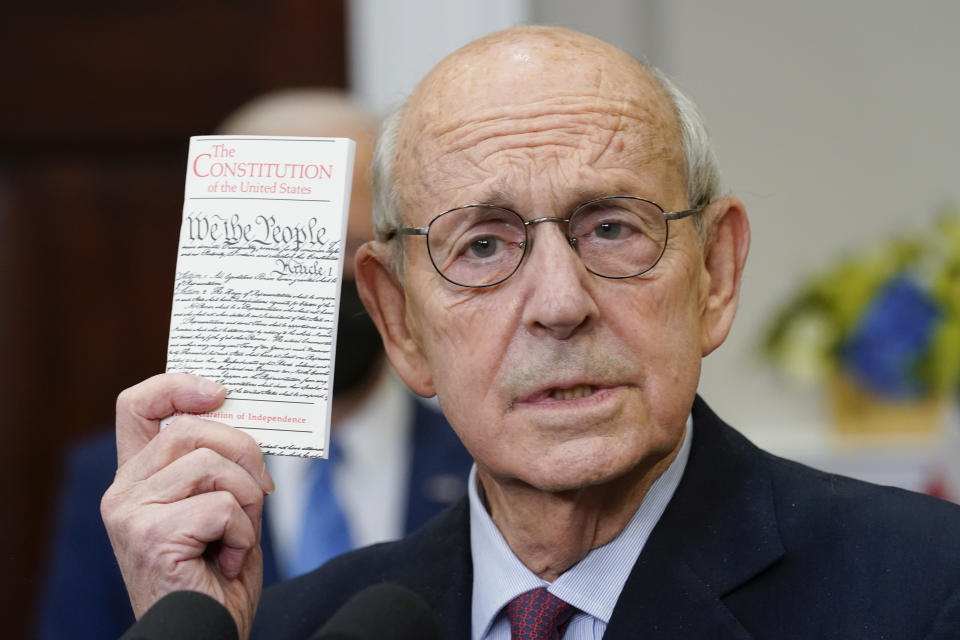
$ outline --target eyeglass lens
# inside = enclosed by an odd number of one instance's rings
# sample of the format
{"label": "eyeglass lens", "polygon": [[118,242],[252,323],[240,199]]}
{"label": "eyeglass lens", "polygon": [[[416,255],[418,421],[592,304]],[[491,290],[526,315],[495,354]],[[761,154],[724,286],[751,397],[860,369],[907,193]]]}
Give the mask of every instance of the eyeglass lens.
{"label": "eyeglass lens", "polygon": [[[489,205],[471,205],[446,212],[432,221],[427,238],[430,256],[438,271],[447,279],[457,284],[476,287],[497,284],[508,277],[519,267],[527,246],[527,226],[518,214],[509,210]],[[666,242],[667,226],[663,211],[652,202],[630,197],[610,197],[589,202],[577,208],[571,216],[568,225],[568,235],[587,269],[600,276],[618,278],[634,276],[652,268],[660,258]]]}

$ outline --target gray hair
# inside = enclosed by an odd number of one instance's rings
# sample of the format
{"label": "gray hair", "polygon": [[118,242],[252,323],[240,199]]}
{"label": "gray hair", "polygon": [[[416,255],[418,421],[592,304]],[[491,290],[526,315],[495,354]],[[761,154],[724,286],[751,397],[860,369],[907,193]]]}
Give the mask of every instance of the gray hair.
{"label": "gray hair", "polygon": [[[722,181],[716,156],[710,141],[705,119],[692,99],[683,92],[659,69],[644,65],[658,83],[672,105],[680,126],[682,150],[685,158],[684,173],[686,195],[690,208],[700,209],[719,197],[722,192]],[[398,207],[398,188],[392,176],[400,127],[406,103],[402,102],[383,120],[373,161],[372,174],[374,195],[373,208],[374,231],[377,239],[385,243],[391,232],[405,225]],[[395,272],[402,278],[404,242],[392,242],[391,255]],[[703,215],[695,215],[692,219],[701,242],[705,236],[705,223]]]}
{"label": "gray hair", "polygon": [[[705,119],[693,100],[676,86],[668,76],[655,67],[646,67],[664,91],[672,105],[680,126],[682,151],[685,159],[684,174],[686,197],[690,208],[701,209],[721,196],[723,189],[719,165],[710,138]],[[702,240],[705,229],[704,216],[698,215],[692,219]]]}
{"label": "gray hair", "polygon": [[[373,219],[375,238],[384,243],[391,232],[405,225],[397,207],[398,189],[393,178],[393,170],[400,127],[407,101],[403,101],[382,120],[372,163],[373,207]],[[402,241],[395,244],[402,246]]]}

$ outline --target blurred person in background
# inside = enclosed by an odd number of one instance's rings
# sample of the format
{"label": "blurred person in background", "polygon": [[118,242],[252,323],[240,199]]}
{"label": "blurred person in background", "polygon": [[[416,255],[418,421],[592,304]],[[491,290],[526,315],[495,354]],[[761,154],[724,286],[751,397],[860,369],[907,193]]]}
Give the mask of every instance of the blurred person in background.
{"label": "blurred person in background", "polygon": [[[333,394],[331,464],[301,458],[268,456],[268,467],[282,488],[265,503],[263,537],[265,584],[306,573],[333,556],[353,548],[404,536],[463,495],[472,459],[438,410],[409,392],[387,364],[378,332],[360,302],[353,276],[355,251],[373,237],[369,171],[376,132],[376,119],[339,91],[304,87],[264,95],[239,108],[220,125],[219,134],[337,137],[348,137],[358,143],[346,243]],[[113,428],[76,447],[67,460],[46,581],[38,617],[39,638],[97,639],[119,637],[135,620],[100,514],[100,498],[114,479],[117,457]],[[172,296],[172,290],[155,294]]]}

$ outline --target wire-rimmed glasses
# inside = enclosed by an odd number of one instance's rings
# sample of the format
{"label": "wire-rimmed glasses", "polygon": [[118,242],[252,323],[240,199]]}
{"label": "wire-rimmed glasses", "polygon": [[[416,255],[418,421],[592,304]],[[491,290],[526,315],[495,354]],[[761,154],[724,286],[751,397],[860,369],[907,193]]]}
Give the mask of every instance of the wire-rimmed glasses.
{"label": "wire-rimmed glasses", "polygon": [[607,196],[588,201],[578,206],[567,218],[547,217],[525,220],[512,209],[488,204],[472,204],[450,209],[438,215],[425,227],[403,227],[390,232],[388,240],[398,235],[426,235],[429,256],[437,272],[448,281],[464,287],[489,287],[503,282],[518,269],[530,244],[528,226],[545,222],[567,224],[567,239],[589,271],[604,278],[621,279],[641,275],[656,266],[664,252],[669,234],[668,221],[682,219],[697,213],[699,209],[669,212],[649,199],[633,196]]}

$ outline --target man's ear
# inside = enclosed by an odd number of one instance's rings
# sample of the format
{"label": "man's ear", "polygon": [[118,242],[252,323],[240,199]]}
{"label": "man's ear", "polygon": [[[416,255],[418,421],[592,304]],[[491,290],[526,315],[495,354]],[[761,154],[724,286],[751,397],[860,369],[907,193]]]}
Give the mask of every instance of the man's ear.
{"label": "man's ear", "polygon": [[367,242],[358,250],[355,260],[355,275],[358,291],[362,301],[381,336],[387,357],[400,377],[417,394],[428,397],[436,394],[426,358],[407,323],[406,297],[403,287],[395,275],[391,266],[389,251],[385,244],[378,242]]}
{"label": "man's ear", "polygon": [[701,349],[704,357],[715,349],[727,338],[738,306],[741,281],[750,243],[750,229],[744,205],[740,200],[731,195],[712,202],[705,211],[707,228],[703,247],[704,273],[701,306]]}

